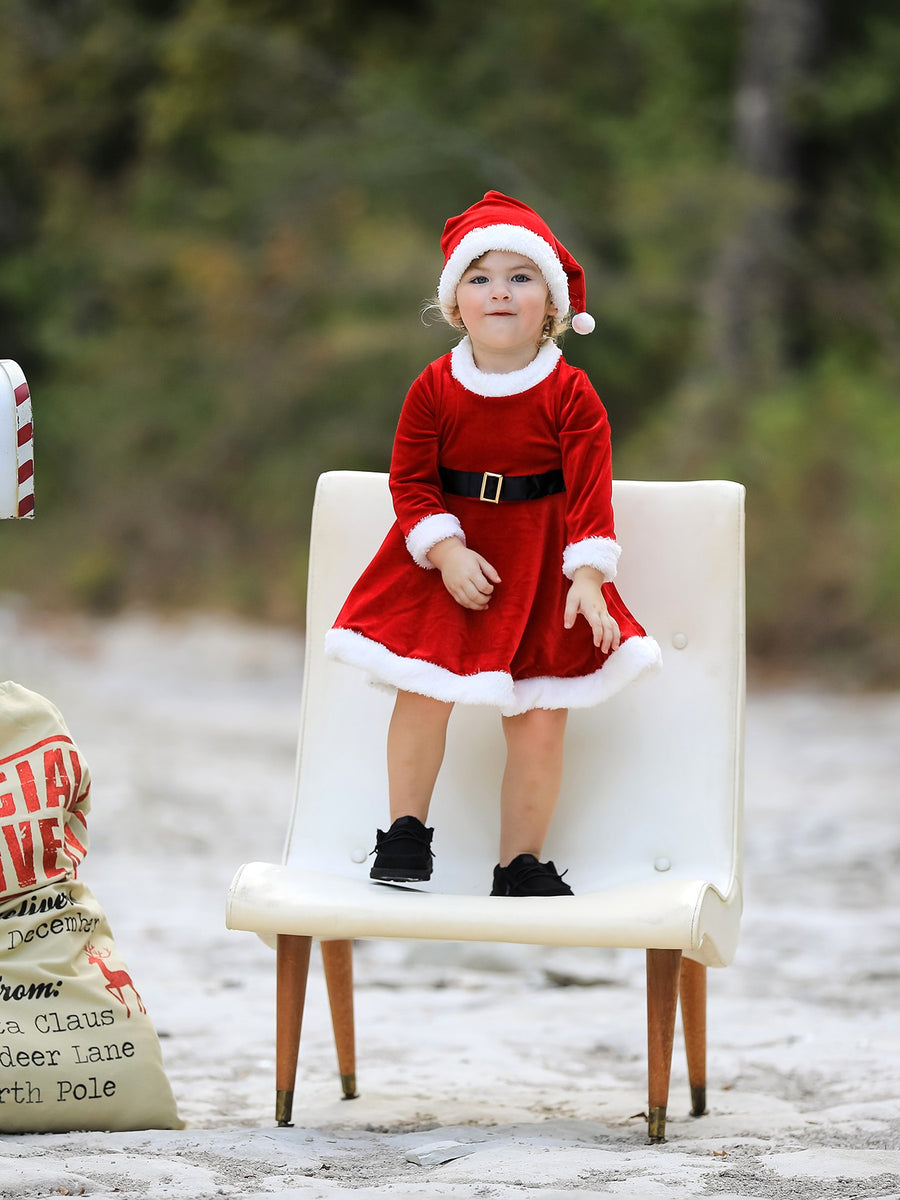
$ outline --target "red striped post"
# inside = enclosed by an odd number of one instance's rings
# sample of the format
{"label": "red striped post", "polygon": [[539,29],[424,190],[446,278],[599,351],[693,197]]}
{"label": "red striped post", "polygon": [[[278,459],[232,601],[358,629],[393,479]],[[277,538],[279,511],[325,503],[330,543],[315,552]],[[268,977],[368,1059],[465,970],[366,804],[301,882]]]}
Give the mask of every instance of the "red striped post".
{"label": "red striped post", "polygon": [[18,364],[12,360],[0,359],[0,517],[31,518],[34,514],[34,436],[30,390],[24,374]]}

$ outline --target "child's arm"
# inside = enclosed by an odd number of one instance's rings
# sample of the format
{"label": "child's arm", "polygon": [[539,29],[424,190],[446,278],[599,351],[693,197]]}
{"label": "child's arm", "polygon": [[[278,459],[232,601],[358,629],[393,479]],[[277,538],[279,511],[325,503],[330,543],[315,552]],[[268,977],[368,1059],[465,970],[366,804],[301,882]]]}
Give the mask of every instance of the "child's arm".
{"label": "child's arm", "polygon": [[441,572],[443,583],[453,598],[463,607],[478,611],[487,609],[495,585],[501,582],[499,575],[492,565],[456,537],[448,537],[431,547],[427,554],[428,559]]}
{"label": "child's arm", "polygon": [[587,620],[593,632],[594,645],[607,654],[617,649],[620,643],[620,633],[618,625],[609,613],[602,590],[603,576],[598,569],[588,566],[582,566],[575,569],[572,583],[568,592],[564,618],[565,629],[572,629],[579,613]]}
{"label": "child's arm", "polygon": [[563,558],[563,573],[572,581],[576,569],[582,566],[592,566],[602,573],[604,582],[611,582],[616,576],[620,548],[616,540],[612,496],[612,467],[609,422],[599,397],[585,379],[581,386],[573,389],[563,406],[560,445],[567,491],[566,532],[567,542]]}
{"label": "child's arm", "polygon": [[465,546],[465,535],[458,518],[447,510],[439,473],[439,441],[434,379],[434,363],[413,383],[403,404],[394,441],[390,474],[390,485],[395,512],[410,555],[419,567],[430,571],[435,565],[430,558],[430,549],[441,541],[452,537]]}

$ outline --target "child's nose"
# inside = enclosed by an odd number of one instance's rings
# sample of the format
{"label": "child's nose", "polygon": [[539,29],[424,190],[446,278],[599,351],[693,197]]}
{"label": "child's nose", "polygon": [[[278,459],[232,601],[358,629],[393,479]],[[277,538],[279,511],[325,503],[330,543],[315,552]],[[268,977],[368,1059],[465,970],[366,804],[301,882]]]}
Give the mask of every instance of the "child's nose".
{"label": "child's nose", "polygon": [[493,281],[492,289],[492,293],[495,298],[508,298],[510,294],[510,289],[506,280],[501,279]]}

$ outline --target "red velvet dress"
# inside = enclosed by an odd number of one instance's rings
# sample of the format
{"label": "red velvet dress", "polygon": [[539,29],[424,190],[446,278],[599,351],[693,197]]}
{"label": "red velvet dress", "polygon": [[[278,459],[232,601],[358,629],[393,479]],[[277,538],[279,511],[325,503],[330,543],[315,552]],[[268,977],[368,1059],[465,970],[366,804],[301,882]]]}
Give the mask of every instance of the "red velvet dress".
{"label": "red velvet dress", "polygon": [[[620,549],[615,541],[609,424],[602,404],[584,372],[567,364],[554,344],[547,342],[526,369],[501,376],[478,371],[467,340],[426,368],[410,388],[400,416],[391,463],[390,483],[397,519],[378,552],[352,590],[326,639],[326,654],[366,670],[373,683],[456,702],[494,705],[508,716],[534,708],[586,707],[605,700],[639,675],[659,668],[660,650],[627,609],[612,582]],[[494,566],[501,578],[485,611],[466,610],[452,598],[426,556],[432,546],[447,536],[458,536]],[[566,491],[539,499],[495,504],[442,492],[438,465],[460,471],[520,476],[562,468]],[[580,614],[571,630],[563,628],[564,608],[573,570],[587,564],[603,571],[606,603],[621,632],[620,648],[608,656],[595,647],[590,626]]]}

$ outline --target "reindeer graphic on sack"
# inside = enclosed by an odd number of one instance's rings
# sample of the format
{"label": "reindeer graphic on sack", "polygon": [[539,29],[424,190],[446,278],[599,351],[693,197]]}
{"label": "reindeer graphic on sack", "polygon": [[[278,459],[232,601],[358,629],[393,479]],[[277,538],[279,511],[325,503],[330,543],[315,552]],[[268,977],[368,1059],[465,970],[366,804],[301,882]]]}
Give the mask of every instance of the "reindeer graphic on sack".
{"label": "reindeer graphic on sack", "polygon": [[124,970],[110,970],[107,961],[112,953],[111,948],[99,949],[92,945],[88,945],[84,950],[89,962],[96,965],[106,978],[106,990],[112,994],[125,1007],[127,1016],[131,1017],[131,1011],[125,998],[125,988],[130,989],[134,994],[140,1012],[146,1014],[147,1010],[128,972]]}
{"label": "reindeer graphic on sack", "polygon": [[50,702],[16,683],[0,683],[0,1117],[0,1132],[33,1132],[182,1127],[163,1067],[158,1038],[131,976],[117,950],[104,911],[78,874],[88,848],[87,817],[90,805],[90,774],[58,711]]}

